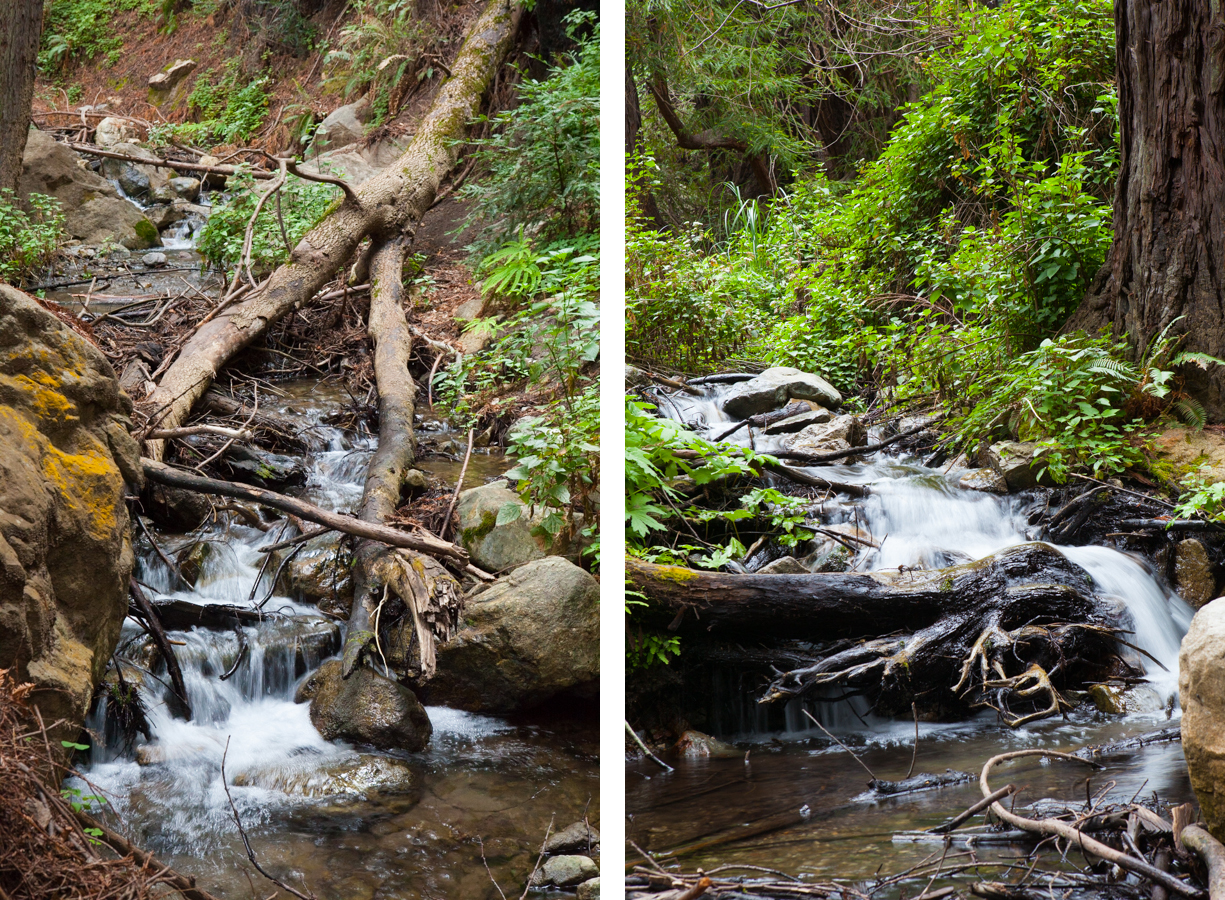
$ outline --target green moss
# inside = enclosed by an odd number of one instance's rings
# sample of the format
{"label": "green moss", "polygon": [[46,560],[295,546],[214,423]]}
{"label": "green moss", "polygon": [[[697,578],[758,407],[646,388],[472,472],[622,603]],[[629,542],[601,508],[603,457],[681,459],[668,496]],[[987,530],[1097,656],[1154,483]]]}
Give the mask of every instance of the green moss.
{"label": "green moss", "polygon": [[135,223],[134,230],[139,238],[150,246],[156,245],[158,240],[158,232],[155,226],[146,219],[143,218]]}
{"label": "green moss", "polygon": [[493,511],[487,510],[482,513],[480,522],[476,527],[461,530],[461,542],[466,545],[480,541],[496,527],[496,515]]}

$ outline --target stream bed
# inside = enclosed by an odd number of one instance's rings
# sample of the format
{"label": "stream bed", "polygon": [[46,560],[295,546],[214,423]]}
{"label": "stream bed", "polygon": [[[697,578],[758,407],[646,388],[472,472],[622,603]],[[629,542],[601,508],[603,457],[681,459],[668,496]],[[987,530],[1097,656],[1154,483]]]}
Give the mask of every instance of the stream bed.
{"label": "stream bed", "polygon": [[[916,840],[904,834],[939,824],[982,798],[976,778],[969,783],[888,798],[868,791],[865,764],[878,779],[906,778],[914,754],[914,773],[938,774],[950,769],[977,774],[988,757],[1029,747],[1072,751],[1178,726],[1178,648],[1194,612],[1141,558],[1103,546],[1057,548],[1093,577],[1095,592],[1123,604],[1135,627],[1128,639],[1152,656],[1148,660],[1123,647],[1120,655],[1145,667],[1147,682],[1131,691],[1133,712],[1107,716],[1086,703],[1067,715],[1008,729],[992,710],[958,723],[919,722],[916,752],[915,722],[874,717],[862,697],[847,700],[791,699],[781,709],[759,706],[760,680],[710,666],[701,684],[684,684],[684,693],[700,699],[708,732],[737,746],[743,758],[667,759],[677,770],[668,774],[647,759],[627,762],[627,835],[652,853],[676,854],[686,871],[726,864],[765,866],[807,879],[868,879],[900,873],[942,850],[942,840]],[[1033,497],[984,493],[957,487],[964,470],[926,468],[921,460],[883,450],[855,461],[806,469],[829,480],[872,486],[864,500],[832,497],[820,506],[825,524],[855,524],[872,536],[879,548],[864,548],[850,563],[855,571],[941,567],[969,561],[1037,539],[1037,529],[1027,524]],[[1194,800],[1179,742],[1169,740],[1109,755],[1099,771],[1024,759],[995,774],[996,786],[1012,781],[1022,789],[1017,807],[1046,797],[1083,803],[1088,790],[1118,804],[1155,793],[1164,804]],[[733,422],[719,406],[726,387],[707,387],[700,396],[657,395],[658,410],[709,439]],[[1033,846],[1013,844],[979,846],[979,860],[1016,859]],[[860,757],[862,764],[803,716],[806,709]],[[752,439],[759,453],[781,449],[780,439],[755,433]],[[729,439],[747,447],[750,439],[743,428]]]}
{"label": "stream bed", "polygon": [[[344,624],[275,591],[258,549],[280,539],[280,525],[266,532],[230,520],[224,514],[192,537],[212,542],[193,590],[184,589],[144,540],[137,543],[137,577],[151,588],[155,602],[174,599],[249,607],[260,603],[267,620],[241,627],[244,657],[237,632],[195,628],[167,633],[176,648],[194,715],[190,722],[174,717],[166,705],[165,675],[123,665],[147,705],[152,739],[125,748],[99,703],[86,725],[98,737],[80,790],[105,797],[137,842],[223,899],[269,893],[249,863],[231,812],[228,790],[261,865],[298,888],[304,885],[322,899],[411,898],[498,898],[491,876],[516,897],[523,888],[551,820],[555,830],[585,817],[598,822],[598,727],[594,717],[575,718],[570,708],[560,715],[503,719],[438,706],[426,708],[434,729],[431,745],[421,753],[380,752],[322,739],[308,718],[309,703],[294,704],[295,688],[308,673],[341,648]],[[324,416],[337,410],[344,395],[333,382],[304,381],[278,384],[278,395],[263,407],[297,419],[318,448],[306,455],[305,499],[330,509],[349,510],[359,501],[373,439],[321,423]],[[472,487],[510,467],[510,461],[492,454],[475,454],[465,483]],[[444,458],[422,462],[446,483],[457,467]],[[154,532],[155,541],[168,550],[184,546],[189,538]],[[119,647],[141,639],[140,627],[128,619]],[[446,438],[445,422],[429,426]]]}

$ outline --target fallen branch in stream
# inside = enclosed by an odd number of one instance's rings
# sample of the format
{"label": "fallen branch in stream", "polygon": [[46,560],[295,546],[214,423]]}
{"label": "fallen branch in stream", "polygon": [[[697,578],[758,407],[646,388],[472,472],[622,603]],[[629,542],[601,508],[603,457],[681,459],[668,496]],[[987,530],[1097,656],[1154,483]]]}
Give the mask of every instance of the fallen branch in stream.
{"label": "fallen branch in stream", "polygon": [[139,165],[145,165],[161,168],[167,168],[177,171],[189,171],[230,176],[245,173],[258,180],[271,180],[277,177],[277,173],[245,166],[205,165],[184,161],[163,159],[158,157],[144,158],[102,149],[92,145],[72,142],[66,142],[67,146],[76,151],[92,156],[119,160]]}
{"label": "fallen branch in stream", "polygon": [[823,454],[809,454],[787,451],[777,451],[772,454],[778,458],[799,461],[806,465],[813,464],[822,464],[832,462],[850,457],[876,452],[908,438],[932,429],[936,422],[929,423],[912,428],[876,443]]}
{"label": "fallen branch in stream", "polygon": [[190,474],[165,464],[148,459],[141,459],[145,477],[158,483],[202,493],[228,497],[263,504],[337,531],[389,545],[454,559],[468,565],[468,554],[463,548],[430,536],[415,534],[331,512],[304,501],[262,488]]}
{"label": "fallen branch in stream", "polygon": [[164,631],[159,613],[150,601],[134,577],[130,581],[130,592],[147,624],[149,632],[166,665],[171,682],[173,693],[177,698],[179,707],[184,719],[191,721],[192,713],[182,673],[173,649]]}

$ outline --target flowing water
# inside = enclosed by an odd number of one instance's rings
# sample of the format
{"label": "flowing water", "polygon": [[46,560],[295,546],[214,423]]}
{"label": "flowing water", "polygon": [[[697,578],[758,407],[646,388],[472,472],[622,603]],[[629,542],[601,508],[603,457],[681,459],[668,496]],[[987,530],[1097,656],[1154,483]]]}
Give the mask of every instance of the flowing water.
{"label": "flowing water", "polygon": [[[807,709],[855,751],[878,778],[894,780],[906,777],[915,745],[915,723],[872,716],[863,697],[848,701],[791,700],[779,716],[756,704],[755,683],[732,672],[714,671],[708,684],[685,686],[707,698],[711,731],[748,752],[747,759],[680,760],[670,775],[648,762],[630,762],[627,769],[627,808],[630,838],[654,851],[682,850],[686,869],[723,863],[762,865],[803,876],[860,878],[903,871],[931,853],[934,845],[900,835],[939,823],[982,797],[976,782],[890,799],[864,792],[868,775],[858,762],[808,721],[801,711]],[[1130,640],[1160,662],[1160,666],[1122,647],[1129,661],[1146,666],[1147,683],[1131,693],[1137,712],[1111,717],[1082,706],[1068,716],[1009,730],[990,712],[957,724],[920,723],[915,772],[939,773],[949,768],[977,773],[987,758],[1000,752],[1031,747],[1071,749],[1100,744],[1177,725],[1177,654],[1194,611],[1155,575],[1145,560],[1102,546],[1057,548],[1092,576],[1096,592],[1123,605],[1135,625]],[[880,451],[858,462],[808,469],[831,480],[871,485],[871,495],[860,501],[832,499],[822,506],[827,523],[853,523],[868,531],[881,546],[863,550],[852,563],[859,572],[910,567],[934,568],[976,559],[1037,538],[1037,529],[1027,524],[1033,499],[963,490],[956,485],[963,470],[930,469],[917,460]],[[1172,803],[1193,799],[1179,743],[1152,744],[1109,757],[1107,770],[1093,775],[1093,790],[1114,781],[1109,798],[1122,803],[1141,791]],[[1084,800],[1085,773],[1035,761],[1009,767],[1007,778],[1024,787],[1023,803],[1046,797]],[[726,388],[712,387],[698,397],[659,397],[658,410],[710,438],[731,423],[718,404]],[[780,439],[738,431],[729,439],[764,452],[781,449]],[[1018,855],[1015,847],[982,848],[980,858]]]}
{"label": "flowing water", "polygon": [[[294,704],[294,690],[303,677],[341,647],[342,625],[310,606],[274,593],[269,572],[260,577],[261,547],[279,540],[279,526],[267,532],[231,523],[212,526],[192,537],[212,542],[194,590],[184,590],[147,545],[140,552],[137,577],[151,587],[155,598],[261,607],[268,619],[239,629],[248,652],[236,666],[241,641],[236,631],[208,630],[171,631],[193,712],[190,723],[172,715],[166,704],[165,671],[143,672],[138,661],[122,668],[128,681],[137,683],[148,708],[152,740],[126,748],[99,704],[86,726],[107,740],[96,745],[81,790],[105,797],[139,843],[222,898],[250,898],[254,879],[258,897],[269,893],[247,861],[226,791],[226,785],[261,865],[297,886],[304,883],[323,900],[371,898],[499,898],[481,858],[506,891],[521,892],[551,818],[556,828],[598,813],[598,742],[595,721],[560,717],[501,719],[443,707],[426,707],[435,731],[430,746],[422,753],[382,753],[322,739],[308,719],[309,704]],[[278,386],[279,396],[264,407],[295,416],[318,449],[308,455],[307,499],[333,509],[350,509],[359,498],[373,439],[321,424],[343,396],[333,383],[309,381]],[[508,464],[484,454],[465,483],[478,484],[477,469],[494,475]],[[120,643],[138,645],[141,630],[129,620]],[[183,536],[157,535],[160,546],[174,548],[190,542]]]}

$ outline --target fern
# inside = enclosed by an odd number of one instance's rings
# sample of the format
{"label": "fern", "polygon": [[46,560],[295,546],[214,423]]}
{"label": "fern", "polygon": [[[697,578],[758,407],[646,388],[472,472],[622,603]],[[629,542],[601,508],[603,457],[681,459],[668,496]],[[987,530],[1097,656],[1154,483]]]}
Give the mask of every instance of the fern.
{"label": "fern", "polygon": [[1176,367],[1182,365],[1194,365],[1201,369],[1206,370],[1212,365],[1221,365],[1225,366],[1225,361],[1219,358],[1205,353],[1185,351],[1178,354],[1170,363],[1171,367]]}
{"label": "fern", "polygon": [[1195,431],[1201,431],[1206,423],[1206,412],[1200,402],[1192,398],[1177,399],[1170,409],[1178,418]]}

